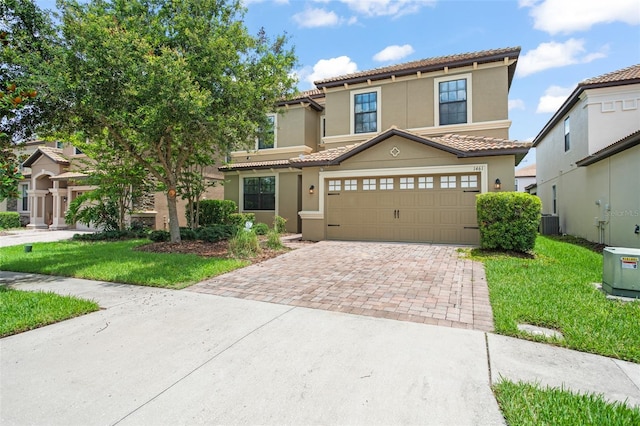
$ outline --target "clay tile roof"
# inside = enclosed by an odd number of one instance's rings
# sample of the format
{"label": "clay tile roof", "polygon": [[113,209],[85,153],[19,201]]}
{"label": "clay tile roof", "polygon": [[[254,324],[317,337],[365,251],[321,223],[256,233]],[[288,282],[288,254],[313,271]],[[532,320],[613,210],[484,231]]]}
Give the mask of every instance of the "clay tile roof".
{"label": "clay tile roof", "polygon": [[535,177],[536,175],[536,164],[533,164],[522,168],[515,171],[515,177]]}
{"label": "clay tile roof", "polygon": [[281,168],[285,168],[290,166],[290,160],[271,160],[269,161],[261,161],[241,163],[236,163],[224,165],[217,168],[221,171],[227,171],[247,169],[258,169]]}
{"label": "clay tile roof", "polygon": [[408,131],[393,127],[369,140],[341,147],[333,148],[296,158],[289,159],[291,164],[294,168],[297,164],[301,167],[315,165],[337,165],[342,161],[392,136],[400,136],[430,146],[447,151],[460,157],[465,157],[491,155],[500,155],[509,153],[518,154],[525,154],[529,149],[532,143],[478,136],[449,134],[441,136],[434,136],[424,137]]}
{"label": "clay tile roof", "polygon": [[88,175],[84,173],[80,172],[65,172],[52,177],[51,176],[51,180],[60,180],[79,179],[88,177]]}
{"label": "clay tile roof", "polygon": [[308,102],[311,107],[319,111],[323,109],[322,105],[319,104],[315,101],[324,98],[324,93],[318,89],[313,89],[296,94],[296,95],[281,101],[278,104],[279,106],[299,104],[301,102]]}
{"label": "clay tile roof", "polygon": [[611,72],[595,77],[582,81],[579,85],[581,86],[606,83],[623,82],[629,80],[633,80],[640,79],[640,63],[623,69]]}
{"label": "clay tile roof", "polygon": [[37,149],[23,164],[24,167],[29,167],[42,155],[46,156],[58,164],[66,165],[70,164],[69,160],[65,157],[64,157],[62,149],[50,147],[42,146]]}
{"label": "clay tile roof", "polygon": [[426,71],[438,69],[447,66],[451,68],[469,65],[475,62],[481,63],[490,62],[502,59],[506,57],[517,58],[520,52],[520,47],[510,47],[505,48],[457,54],[430,58],[400,64],[383,67],[325,79],[314,82],[317,87],[330,87],[340,85],[344,82],[354,83],[366,80],[373,77],[386,78],[392,75],[398,76],[411,74],[420,71]]}

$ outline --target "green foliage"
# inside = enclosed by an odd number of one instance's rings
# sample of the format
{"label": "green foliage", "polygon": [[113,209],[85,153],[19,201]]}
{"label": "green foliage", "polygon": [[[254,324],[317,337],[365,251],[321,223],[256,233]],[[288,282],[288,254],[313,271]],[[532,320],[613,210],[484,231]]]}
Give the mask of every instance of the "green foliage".
{"label": "green foliage", "polygon": [[201,200],[199,203],[199,226],[206,226],[220,224],[227,224],[231,223],[230,216],[237,211],[237,206],[235,202],[231,200]]}
{"label": "green foliage", "polygon": [[[472,251],[476,259],[483,260],[490,296],[496,333],[547,342],[573,349],[640,363],[640,303],[626,303],[609,300],[591,284],[602,280],[603,256],[586,248],[554,240],[545,236],[538,236],[534,252],[535,258],[498,254],[484,255],[480,249]],[[536,336],[520,331],[517,326],[520,322],[555,329],[563,334],[564,340],[547,340],[541,336]]]}
{"label": "green foliage", "polygon": [[192,241],[197,239],[198,235],[196,231],[189,228],[180,227],[180,232],[181,240]]}
{"label": "green foliage", "polygon": [[570,426],[579,425],[640,425],[640,408],[627,405],[619,402],[609,403],[600,395],[574,393],[563,389],[547,387],[543,388],[537,385],[522,382],[514,383],[503,379],[493,387],[499,405],[507,423],[513,425],[533,426],[544,425]]}
{"label": "green foliage", "polygon": [[92,301],[84,300],[69,296],[62,296],[49,292],[27,292],[10,289],[0,286],[0,338],[40,327],[99,310],[99,305]]}
{"label": "green foliage", "polygon": [[237,227],[230,225],[210,225],[212,226],[202,227],[197,230],[198,238],[200,240],[208,242],[215,242],[228,239],[232,236],[237,232]]}
{"label": "green foliage", "polygon": [[147,238],[147,231],[141,229],[137,230],[132,229],[123,231],[117,230],[103,231],[94,233],[78,234],[74,234],[72,239],[78,241],[109,241],[133,239]]}
{"label": "green foliage", "polygon": [[147,252],[136,248],[148,243],[147,239],[109,242],[88,242],[70,241],[51,243],[33,243],[33,252],[25,253],[22,246],[12,246],[0,248],[0,255],[3,270],[11,271],[36,273],[59,276],[68,276],[93,280],[144,285],[180,289],[214,276],[245,266],[248,262],[235,259],[206,258],[192,254],[158,253]]}
{"label": "green foliage", "polygon": [[169,241],[170,239],[170,234],[168,231],[160,230],[155,230],[151,232],[150,232],[148,237],[151,241],[156,242],[162,242]]}
{"label": "green foliage", "polygon": [[78,222],[96,227],[105,231],[112,231],[119,230],[118,212],[118,208],[115,202],[108,198],[103,198],[100,190],[94,190],[83,193],[75,198],[70,204],[65,216],[65,223],[72,224]]}
{"label": "green foliage", "polygon": [[269,232],[269,228],[267,224],[263,223],[256,223],[252,228],[254,232],[258,235],[265,235]]}
{"label": "green foliage", "polygon": [[242,228],[237,231],[234,237],[229,240],[229,251],[234,257],[241,258],[250,258],[261,252],[258,237],[253,231]]}
{"label": "green foliage", "polygon": [[541,215],[541,203],[538,197],[526,193],[512,192],[497,192],[477,195],[477,214],[480,231],[480,243],[482,248],[488,249],[511,250],[521,252],[528,252],[534,248],[536,237]]}
{"label": "green foliage", "polygon": [[280,238],[280,234],[273,229],[270,229],[267,235],[267,239],[266,243],[267,247],[274,250],[278,250],[283,248],[283,245]]}
{"label": "green foliage", "polygon": [[286,225],[287,219],[284,218],[280,216],[276,215],[274,218],[274,228],[277,233],[281,234],[286,233]]}
{"label": "green foliage", "polygon": [[229,215],[229,224],[233,225],[237,227],[244,228],[247,222],[255,223],[255,213],[234,213]]}
{"label": "green foliage", "polygon": [[0,212],[0,229],[18,228],[21,226],[20,221],[20,217],[19,213],[15,212]]}

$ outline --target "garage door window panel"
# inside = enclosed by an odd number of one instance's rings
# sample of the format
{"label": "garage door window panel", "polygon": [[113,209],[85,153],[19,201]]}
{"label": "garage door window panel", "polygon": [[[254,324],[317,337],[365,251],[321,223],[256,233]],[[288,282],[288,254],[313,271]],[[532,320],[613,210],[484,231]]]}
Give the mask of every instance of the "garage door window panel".
{"label": "garage door window panel", "polygon": [[409,190],[414,189],[414,177],[401,177],[400,180],[400,189],[403,190]]}
{"label": "garage door window panel", "polygon": [[394,185],[393,178],[381,178],[380,181],[380,190],[392,190],[394,189]]}
{"label": "garage door window panel", "polygon": [[329,191],[332,192],[336,192],[341,191],[341,180],[329,180],[328,187]]}
{"label": "garage door window panel", "polygon": [[418,177],[418,188],[421,189],[433,189],[433,185],[434,181],[433,177],[428,176],[430,177]]}
{"label": "garage door window panel", "polygon": [[443,189],[451,189],[456,188],[456,176],[441,176],[440,179],[440,188]]}
{"label": "garage door window panel", "polygon": [[344,190],[347,191],[356,191],[357,189],[357,180],[355,179],[348,179],[344,181]]}
{"label": "garage door window panel", "polygon": [[363,179],[363,190],[366,191],[376,190],[377,183],[376,179]]}
{"label": "garage door window panel", "polygon": [[460,180],[461,184],[461,188],[477,188],[478,186],[478,179],[477,175],[463,175]]}
{"label": "garage door window panel", "polygon": [[244,210],[275,210],[275,176],[267,176],[265,177],[244,178]]}

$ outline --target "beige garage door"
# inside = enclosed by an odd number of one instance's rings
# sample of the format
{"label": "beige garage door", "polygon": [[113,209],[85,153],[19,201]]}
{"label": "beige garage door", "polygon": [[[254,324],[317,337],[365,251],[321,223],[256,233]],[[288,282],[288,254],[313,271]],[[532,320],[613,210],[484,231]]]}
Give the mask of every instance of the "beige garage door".
{"label": "beige garage door", "polygon": [[466,174],[428,175],[327,179],[325,183],[327,190],[326,196],[327,238],[342,240],[396,241],[475,244],[479,243],[479,234],[476,217],[475,196],[479,193],[480,175]]}

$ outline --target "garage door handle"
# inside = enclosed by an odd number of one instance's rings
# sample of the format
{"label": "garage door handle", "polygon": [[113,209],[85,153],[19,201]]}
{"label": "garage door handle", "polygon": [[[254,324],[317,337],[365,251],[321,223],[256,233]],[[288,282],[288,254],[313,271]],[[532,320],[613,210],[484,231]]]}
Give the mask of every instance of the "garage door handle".
{"label": "garage door handle", "polygon": [[480,190],[465,190],[462,192],[469,193],[480,193]]}
{"label": "garage door handle", "polygon": [[326,226],[331,227],[338,227],[341,225],[337,224],[329,224]]}

